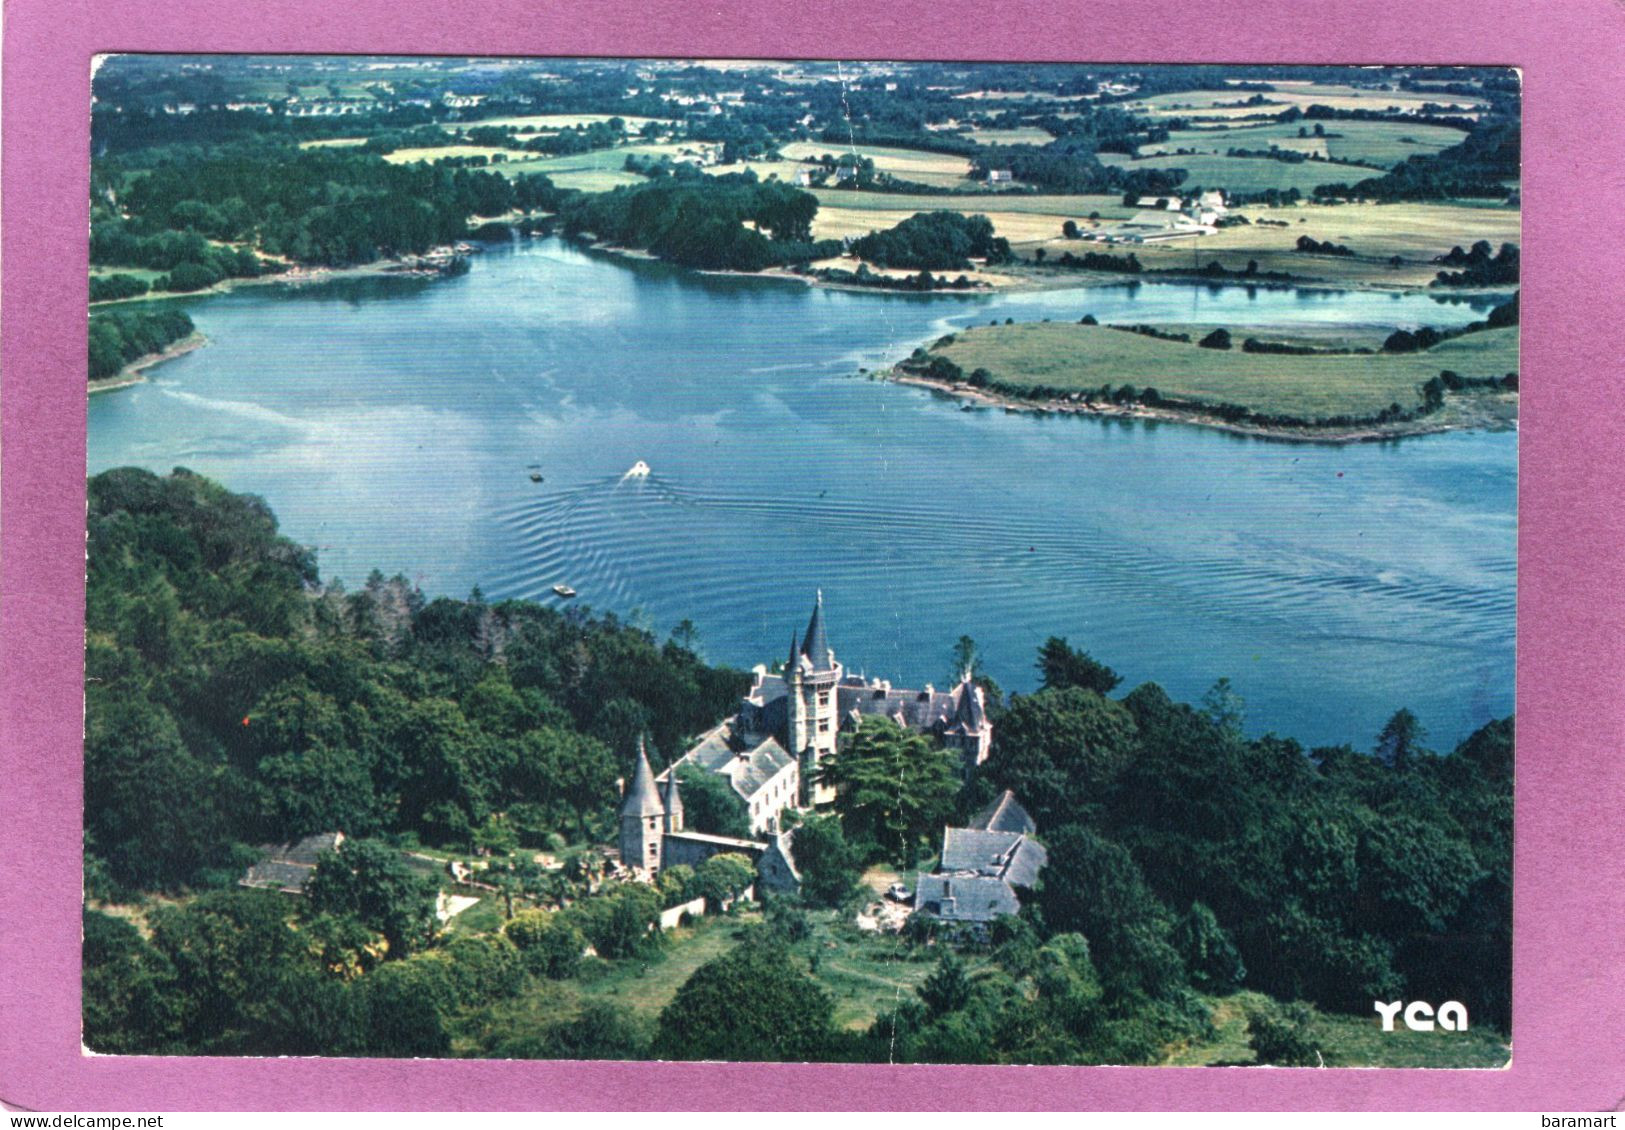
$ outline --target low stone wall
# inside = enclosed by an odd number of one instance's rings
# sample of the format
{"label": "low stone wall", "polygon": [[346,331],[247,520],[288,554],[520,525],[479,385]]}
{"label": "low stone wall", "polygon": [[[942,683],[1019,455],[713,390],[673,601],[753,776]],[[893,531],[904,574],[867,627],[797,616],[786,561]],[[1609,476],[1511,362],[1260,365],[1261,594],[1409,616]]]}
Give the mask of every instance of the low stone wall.
{"label": "low stone wall", "polygon": [[659,928],[663,931],[671,930],[678,925],[685,914],[691,917],[701,917],[705,911],[705,900],[703,896],[664,910],[660,914],[658,921]]}

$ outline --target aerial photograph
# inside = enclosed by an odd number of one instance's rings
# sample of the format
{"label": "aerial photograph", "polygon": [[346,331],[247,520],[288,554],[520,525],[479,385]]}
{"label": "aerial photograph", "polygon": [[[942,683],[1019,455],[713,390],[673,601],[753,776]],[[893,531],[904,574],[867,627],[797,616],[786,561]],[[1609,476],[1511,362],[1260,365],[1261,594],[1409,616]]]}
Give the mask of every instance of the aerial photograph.
{"label": "aerial photograph", "polygon": [[97,57],[91,82],[82,1045],[100,1055],[1075,1065],[1504,1068],[1511,1060],[1513,750],[1519,396],[1520,76],[1497,67],[136,54]]}

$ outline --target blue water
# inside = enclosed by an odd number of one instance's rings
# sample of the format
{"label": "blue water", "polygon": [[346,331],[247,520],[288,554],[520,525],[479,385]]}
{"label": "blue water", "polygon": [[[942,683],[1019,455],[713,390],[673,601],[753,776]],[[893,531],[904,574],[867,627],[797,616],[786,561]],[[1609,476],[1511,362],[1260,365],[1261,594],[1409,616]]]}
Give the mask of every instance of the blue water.
{"label": "blue water", "polygon": [[[1234,327],[1319,323],[1444,327],[1482,316],[1481,307],[1409,296],[1159,284],[996,296],[904,296],[812,290],[794,282],[709,277],[608,259],[550,239],[489,251],[466,277],[440,281],[379,279],[244,290],[187,303],[209,346],[155,370],[151,383],[91,399],[89,466],[187,467],[268,499],[289,536],[318,547],[324,576],[355,588],[373,568],[408,574],[429,593],[552,600],[553,583],[661,633],[690,618],[708,659],[745,666],[779,657],[822,586],[834,648],[848,667],[914,684],[947,680],[953,641],[967,633],[982,647],[987,671],[1009,690],[1033,689],[1035,648],[1050,634],[1064,635],[1136,682],[1153,679],[1192,702],[1224,675],[1245,699],[1248,730],[1365,746],[1398,706],[1414,709],[1441,748],[1513,707],[1516,437],[1511,433],[1453,433],[1379,445],[1288,445],[1176,425],[961,410],[931,393],[857,377],[956,327],[1005,317],[1219,323]],[[655,469],[646,481],[621,477],[640,458]]]}

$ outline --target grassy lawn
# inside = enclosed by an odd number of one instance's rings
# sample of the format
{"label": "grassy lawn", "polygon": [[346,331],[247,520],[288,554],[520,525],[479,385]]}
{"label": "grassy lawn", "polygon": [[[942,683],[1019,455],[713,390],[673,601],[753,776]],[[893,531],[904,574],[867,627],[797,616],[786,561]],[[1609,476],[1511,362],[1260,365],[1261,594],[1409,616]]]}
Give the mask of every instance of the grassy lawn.
{"label": "grassy lawn", "polygon": [[604,999],[653,1021],[685,982],[699,967],[731,950],[738,942],[737,934],[742,926],[760,921],[760,915],[743,912],[739,917],[707,916],[690,927],[683,927],[667,932],[665,953],[655,961],[624,961],[611,964],[599,977],[572,983],[582,1000]]}
{"label": "grassy lawn", "polygon": [[[835,1001],[835,1025],[858,1032],[868,1028],[880,1012],[909,995],[937,968],[935,951],[916,950],[892,935],[861,934],[851,925],[850,918],[833,911],[813,914],[813,937],[795,947],[799,956],[809,960],[816,954],[817,968],[811,974]],[[986,958],[966,956],[967,972],[986,965]]]}
{"label": "grassy lawn", "polygon": [[[1382,1032],[1378,1016],[1374,1012],[1369,1017],[1317,1012],[1315,1024],[1320,1040],[1320,1050],[1328,1067],[1402,1067],[1498,1069],[1506,1065],[1510,1057],[1504,1034],[1485,1029],[1471,1029],[1465,1032],[1412,1032],[1400,1024],[1394,1032]],[[1261,993],[1244,992],[1223,998],[1206,998],[1212,1007],[1216,1034],[1212,1039],[1174,1049],[1163,1062],[1166,1066],[1191,1066],[1256,1063],[1250,1044],[1245,1010],[1248,1004],[1268,1001]]]}
{"label": "grassy lawn", "polygon": [[[968,372],[985,367],[997,379],[1069,389],[1097,388],[1104,384],[1154,387],[1164,396],[1244,405],[1256,411],[1284,413],[1306,417],[1373,414],[1394,401],[1408,408],[1420,401],[1418,386],[1444,369],[1453,369],[1466,377],[1497,376],[1517,369],[1517,328],[1490,330],[1448,341],[1424,353],[1391,355],[1293,356],[1243,353],[1239,344],[1244,332],[1236,329],[1237,347],[1225,352],[1107,328],[1066,323],[1029,323],[1010,326],[976,327],[958,334],[951,344],[936,351]],[[1271,341],[1283,336],[1253,331]]]}

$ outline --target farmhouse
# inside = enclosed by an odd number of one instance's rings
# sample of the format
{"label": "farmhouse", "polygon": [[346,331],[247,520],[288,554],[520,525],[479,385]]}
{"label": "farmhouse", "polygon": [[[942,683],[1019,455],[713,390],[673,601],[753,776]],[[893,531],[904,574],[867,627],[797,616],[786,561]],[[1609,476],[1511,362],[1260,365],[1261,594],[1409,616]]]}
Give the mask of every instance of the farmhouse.
{"label": "farmhouse", "polygon": [[1047,860],[1046,850],[1032,838],[1037,829],[1029,814],[1007,789],[963,828],[944,828],[942,853],[935,873],[917,875],[915,890],[915,912],[943,921],[981,929],[1001,915],[1014,915],[1020,910],[1019,890],[1031,890]]}
{"label": "farmhouse", "polygon": [[1012,182],[1013,178],[1011,169],[989,169],[987,176],[987,180],[989,184],[1007,184]]}

